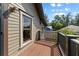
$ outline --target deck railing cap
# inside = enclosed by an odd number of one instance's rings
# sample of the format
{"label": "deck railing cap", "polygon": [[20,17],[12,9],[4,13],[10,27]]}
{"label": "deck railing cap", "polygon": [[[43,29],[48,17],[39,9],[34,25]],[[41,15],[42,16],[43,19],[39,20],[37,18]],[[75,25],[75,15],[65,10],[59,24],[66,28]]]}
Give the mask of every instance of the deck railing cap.
{"label": "deck railing cap", "polygon": [[67,35],[65,36],[74,37],[79,37],[79,35]]}
{"label": "deck railing cap", "polygon": [[71,39],[72,41],[78,44],[79,44],[79,40],[75,39]]}
{"label": "deck railing cap", "polygon": [[75,37],[79,38],[79,35],[69,35],[71,34],[66,35],[61,32],[59,32],[61,35],[69,37]]}
{"label": "deck railing cap", "polygon": [[58,33],[64,36],[67,36],[61,32]]}

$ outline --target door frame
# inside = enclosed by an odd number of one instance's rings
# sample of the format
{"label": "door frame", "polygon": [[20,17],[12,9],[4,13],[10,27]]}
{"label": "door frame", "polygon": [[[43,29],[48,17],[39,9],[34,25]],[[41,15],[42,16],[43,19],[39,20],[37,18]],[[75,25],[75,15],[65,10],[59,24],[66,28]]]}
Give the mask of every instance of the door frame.
{"label": "door frame", "polygon": [[[26,13],[20,10],[20,48],[21,48],[30,43],[31,41],[32,43],[32,21],[33,17],[32,17]],[[30,35],[31,39],[30,37],[31,40],[26,41],[28,42],[23,43],[23,16],[22,18],[23,14],[32,19],[30,19],[31,21],[31,27],[30,29],[31,31]]]}

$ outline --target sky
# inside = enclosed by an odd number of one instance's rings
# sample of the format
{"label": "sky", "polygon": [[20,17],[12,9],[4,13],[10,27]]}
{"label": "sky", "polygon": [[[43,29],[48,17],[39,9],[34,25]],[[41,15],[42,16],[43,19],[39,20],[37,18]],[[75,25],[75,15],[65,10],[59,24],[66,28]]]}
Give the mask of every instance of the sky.
{"label": "sky", "polygon": [[46,14],[48,18],[48,20],[50,23],[53,19],[54,21],[54,16],[57,15],[63,15],[64,14],[65,15],[69,13],[71,13],[72,17],[76,15],[78,12],[79,14],[79,3],[44,3],[42,4],[43,8],[44,14]]}

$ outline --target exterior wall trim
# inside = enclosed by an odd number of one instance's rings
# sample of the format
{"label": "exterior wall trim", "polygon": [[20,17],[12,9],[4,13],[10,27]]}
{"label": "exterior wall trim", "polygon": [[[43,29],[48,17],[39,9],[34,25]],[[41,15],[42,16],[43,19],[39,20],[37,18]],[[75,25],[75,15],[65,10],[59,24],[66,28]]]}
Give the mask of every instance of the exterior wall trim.
{"label": "exterior wall trim", "polygon": [[[3,35],[3,54],[4,56],[8,56],[8,18],[4,18],[4,16],[2,15],[3,23],[2,27],[3,25],[3,33],[6,33],[4,34]],[[3,8],[2,14],[8,9],[7,6],[8,8],[8,4],[2,4],[2,10]]]}

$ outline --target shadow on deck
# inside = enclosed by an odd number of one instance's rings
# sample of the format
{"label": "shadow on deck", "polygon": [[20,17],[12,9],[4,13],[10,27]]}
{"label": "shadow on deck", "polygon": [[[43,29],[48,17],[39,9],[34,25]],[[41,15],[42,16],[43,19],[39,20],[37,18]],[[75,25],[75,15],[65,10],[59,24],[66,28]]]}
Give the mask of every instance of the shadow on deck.
{"label": "shadow on deck", "polygon": [[55,42],[46,41],[44,40],[39,40],[41,41],[36,41],[33,45],[28,48],[24,50],[23,51],[20,55],[23,56],[61,56],[61,54],[57,45]]}

